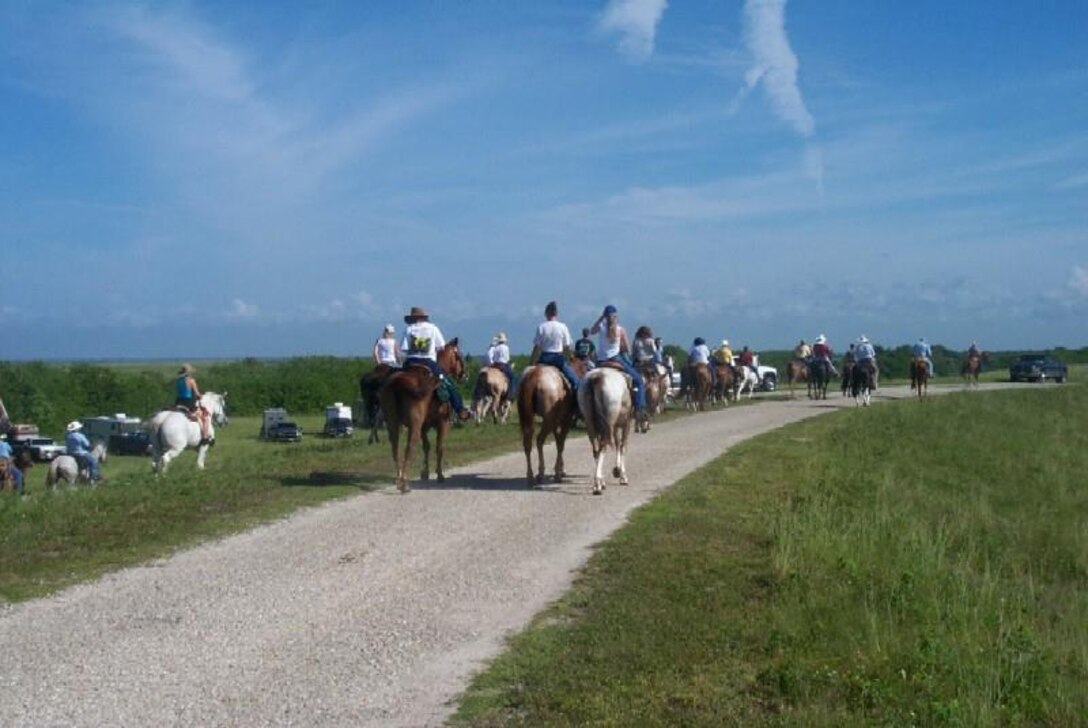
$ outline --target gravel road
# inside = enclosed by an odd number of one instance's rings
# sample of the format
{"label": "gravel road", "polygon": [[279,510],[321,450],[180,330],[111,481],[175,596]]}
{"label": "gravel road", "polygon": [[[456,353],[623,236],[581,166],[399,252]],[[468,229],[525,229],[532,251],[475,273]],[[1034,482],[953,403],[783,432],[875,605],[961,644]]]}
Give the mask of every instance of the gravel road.
{"label": "gravel road", "polygon": [[[284,520],[66,590],[52,597],[2,608],[0,619],[0,724],[13,726],[440,726],[473,672],[502,648],[504,638],[565,591],[595,545],[623,523],[630,510],[740,441],[779,426],[854,404],[835,395],[825,402],[768,401],[752,407],[732,407],[656,426],[649,435],[633,435],[629,453],[630,487],[610,485],[603,496],[590,495],[591,455],[582,431],[568,441],[566,461],[572,476],[565,483],[527,491],[522,454],[501,457],[455,471],[445,484],[420,484],[405,497],[390,488],[311,509]],[[910,396],[903,388],[881,389],[877,401]]]}

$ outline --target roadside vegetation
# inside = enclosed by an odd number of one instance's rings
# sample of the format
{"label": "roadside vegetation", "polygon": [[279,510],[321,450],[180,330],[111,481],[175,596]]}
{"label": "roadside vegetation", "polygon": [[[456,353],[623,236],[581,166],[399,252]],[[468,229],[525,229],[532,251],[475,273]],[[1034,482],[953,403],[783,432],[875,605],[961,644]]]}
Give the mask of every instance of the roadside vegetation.
{"label": "roadside vegetation", "polygon": [[787,427],[742,444],[633,513],[630,522],[599,548],[569,594],[535,620],[470,686],[452,723],[477,726],[686,725],[1079,725],[1088,713],[1088,497],[1083,475],[1088,469],[1088,386],[1028,386],[999,392],[967,393],[842,412]]}

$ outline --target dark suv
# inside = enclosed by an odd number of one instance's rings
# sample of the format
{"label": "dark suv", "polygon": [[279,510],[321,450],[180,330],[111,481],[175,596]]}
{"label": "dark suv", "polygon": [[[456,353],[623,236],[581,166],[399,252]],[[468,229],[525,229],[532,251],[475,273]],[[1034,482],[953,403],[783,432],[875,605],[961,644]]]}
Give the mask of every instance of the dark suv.
{"label": "dark suv", "polygon": [[1021,356],[1010,366],[1009,373],[1011,381],[1036,381],[1041,382],[1051,379],[1059,383],[1064,382],[1067,377],[1067,364],[1043,354],[1029,354]]}

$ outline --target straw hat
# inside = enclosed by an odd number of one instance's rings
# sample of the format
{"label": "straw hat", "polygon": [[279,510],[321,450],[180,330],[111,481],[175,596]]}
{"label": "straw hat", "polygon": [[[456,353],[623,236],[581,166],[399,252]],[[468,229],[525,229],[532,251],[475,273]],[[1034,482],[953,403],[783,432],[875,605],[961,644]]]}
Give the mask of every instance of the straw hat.
{"label": "straw hat", "polygon": [[188,374],[195,373],[196,369],[192,365],[188,363],[183,363],[178,372],[180,374]]}
{"label": "straw hat", "polygon": [[507,343],[507,335],[503,332],[499,332],[496,337],[496,342],[501,344],[503,343]]}
{"label": "straw hat", "polygon": [[82,429],[83,426],[81,422],[77,421],[71,421],[66,427],[66,432],[73,432]]}

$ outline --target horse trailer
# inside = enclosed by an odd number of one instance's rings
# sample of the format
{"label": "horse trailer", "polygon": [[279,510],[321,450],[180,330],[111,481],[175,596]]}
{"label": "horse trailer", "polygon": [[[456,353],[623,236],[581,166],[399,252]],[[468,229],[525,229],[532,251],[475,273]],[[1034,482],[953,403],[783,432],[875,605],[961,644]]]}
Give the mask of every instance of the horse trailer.
{"label": "horse trailer", "polygon": [[353,427],[352,408],[343,404],[342,402],[337,402],[332,405],[326,407],[326,414],[324,432],[325,436],[336,437],[351,436],[353,433]]}
{"label": "horse trailer", "polygon": [[287,421],[287,412],[285,408],[270,408],[263,411],[261,428],[260,433],[260,438],[268,438],[274,429],[282,422]]}
{"label": "horse trailer", "polygon": [[105,443],[109,442],[111,437],[125,435],[129,433],[140,432],[143,421],[139,418],[128,416],[124,413],[118,413],[110,416],[83,417],[80,421],[83,426],[83,434],[92,442],[99,441]]}

